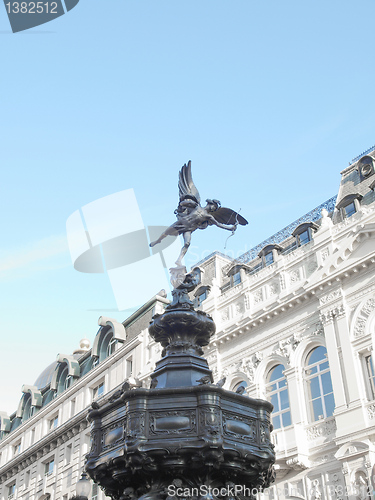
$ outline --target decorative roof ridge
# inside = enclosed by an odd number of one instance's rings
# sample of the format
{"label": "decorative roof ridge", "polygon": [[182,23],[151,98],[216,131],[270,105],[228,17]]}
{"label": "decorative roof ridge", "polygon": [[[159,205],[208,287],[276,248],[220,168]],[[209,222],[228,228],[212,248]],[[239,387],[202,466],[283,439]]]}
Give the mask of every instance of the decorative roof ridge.
{"label": "decorative roof ridge", "polygon": [[259,251],[267,245],[272,244],[279,244],[289,238],[296,227],[302,223],[307,222],[311,222],[319,220],[321,217],[321,213],[322,209],[326,209],[328,212],[332,212],[335,207],[335,203],[337,199],[337,195],[336,195],[293,222],[257,245],[236,259],[235,260],[239,263],[246,263],[254,259],[258,255]]}
{"label": "decorative roof ridge", "polygon": [[375,145],[374,145],[353,159],[349,162],[349,166],[350,165],[356,162],[363,156],[368,154],[374,150],[375,149]]}

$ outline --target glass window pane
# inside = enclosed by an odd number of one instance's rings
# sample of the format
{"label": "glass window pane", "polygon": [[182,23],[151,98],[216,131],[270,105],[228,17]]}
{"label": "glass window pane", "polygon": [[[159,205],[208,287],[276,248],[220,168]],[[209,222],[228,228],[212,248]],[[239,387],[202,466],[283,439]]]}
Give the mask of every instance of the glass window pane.
{"label": "glass window pane", "polygon": [[332,383],[331,379],[330,372],[327,372],[323,374],[322,373],[321,377],[323,389],[323,394],[328,394],[333,392]]}
{"label": "glass window pane", "polygon": [[335,403],[333,394],[332,393],[330,394],[325,396],[324,399],[326,411],[326,415],[327,417],[332,416],[333,413],[335,408]]}
{"label": "glass window pane", "polygon": [[268,387],[267,391],[270,392],[272,392],[276,390],[277,389],[277,385],[275,382],[274,384],[270,384]]}
{"label": "glass window pane", "polygon": [[272,417],[272,421],[274,428],[274,429],[278,429],[281,428],[280,417],[281,416],[274,416],[276,417]]}
{"label": "glass window pane", "polygon": [[279,402],[278,399],[277,394],[273,394],[275,395],[272,395],[270,401],[271,403],[274,407],[274,412],[278,412],[280,410],[279,406]]}
{"label": "glass window pane", "polygon": [[240,283],[241,281],[241,277],[240,272],[238,272],[233,275],[233,285],[236,285]]}
{"label": "glass window pane", "polygon": [[310,379],[309,384],[310,385],[310,389],[311,399],[315,399],[321,396],[319,381],[318,377],[313,377],[315,378]]}
{"label": "glass window pane", "polygon": [[326,361],[326,357],[325,356],[326,352],[326,348],[322,346],[318,346],[320,347],[315,348],[310,354],[308,358],[308,364],[310,365],[322,360]]}
{"label": "glass window pane", "polygon": [[270,382],[276,380],[277,380],[283,377],[283,374],[284,366],[280,364],[276,366],[269,372],[269,377],[268,379]]}
{"label": "glass window pane", "polygon": [[347,217],[349,217],[356,213],[356,210],[354,202],[351,203],[345,207],[345,212]]}
{"label": "glass window pane", "polygon": [[281,408],[282,410],[288,408],[289,408],[289,403],[288,392],[287,390],[284,390],[280,391],[280,402]]}
{"label": "glass window pane", "polygon": [[372,356],[368,356],[366,359],[369,368],[369,372],[370,376],[374,377],[375,375],[374,368],[372,360]]}
{"label": "glass window pane", "polygon": [[285,379],[278,382],[279,389],[280,388],[285,387],[286,385],[286,381]]}
{"label": "glass window pane", "polygon": [[309,242],[310,241],[309,232],[306,230],[299,235],[299,239],[300,243],[301,246]]}
{"label": "glass window pane", "polygon": [[324,362],[319,365],[319,371],[323,371],[327,369],[329,369],[329,365],[328,361]]}
{"label": "glass window pane", "polygon": [[291,425],[291,416],[290,411],[289,411],[282,414],[282,419],[283,427],[285,427]]}
{"label": "glass window pane", "polygon": [[322,402],[320,398],[313,401],[312,400],[313,410],[314,420],[319,420],[320,417],[324,417]]}
{"label": "glass window pane", "polygon": [[273,255],[271,251],[270,253],[269,253],[264,256],[265,264],[267,266],[273,263]]}

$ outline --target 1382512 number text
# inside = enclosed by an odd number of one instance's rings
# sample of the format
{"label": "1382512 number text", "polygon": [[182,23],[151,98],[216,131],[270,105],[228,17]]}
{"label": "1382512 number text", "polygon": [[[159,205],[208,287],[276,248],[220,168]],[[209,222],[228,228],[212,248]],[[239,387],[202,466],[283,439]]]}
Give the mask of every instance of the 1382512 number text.
{"label": "1382512 number text", "polygon": [[11,1],[5,4],[8,11],[6,12],[16,14],[58,14],[57,9],[58,5],[56,1],[48,2],[50,1],[44,2],[40,1],[34,2],[25,2]]}

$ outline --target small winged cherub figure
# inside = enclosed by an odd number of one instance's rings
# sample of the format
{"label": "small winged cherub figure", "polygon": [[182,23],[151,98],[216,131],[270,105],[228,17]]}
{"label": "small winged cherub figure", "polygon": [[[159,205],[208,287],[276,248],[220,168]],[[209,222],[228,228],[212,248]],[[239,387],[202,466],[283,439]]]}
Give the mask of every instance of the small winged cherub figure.
{"label": "small winged cherub figure", "polygon": [[191,239],[191,234],[197,229],[205,229],[210,225],[215,225],[220,228],[234,232],[238,224],[243,225],[248,224],[247,220],[234,211],[228,208],[221,207],[220,201],[213,199],[206,199],[207,204],[204,208],[200,204],[200,195],[193,181],[191,171],[191,161],[186,165],[185,163],[179,173],[179,204],[175,212],[177,221],[164,231],[157,240],[153,241],[150,245],[152,247],[160,242],[169,235],[176,236],[182,234],[184,241],[184,245],[176,262],[177,266],[182,266],[182,260],[186,253],[190,245]]}

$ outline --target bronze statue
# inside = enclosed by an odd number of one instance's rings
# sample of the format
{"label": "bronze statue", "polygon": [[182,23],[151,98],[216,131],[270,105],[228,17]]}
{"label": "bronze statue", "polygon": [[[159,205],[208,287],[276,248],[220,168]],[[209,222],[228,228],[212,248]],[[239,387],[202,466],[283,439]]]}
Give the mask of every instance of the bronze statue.
{"label": "bronze statue", "polygon": [[204,208],[200,204],[200,195],[193,181],[191,171],[191,161],[186,165],[185,163],[179,173],[179,203],[177,208],[174,212],[178,220],[164,231],[157,240],[150,243],[151,247],[159,243],[168,235],[176,236],[182,234],[184,243],[179,256],[176,262],[177,266],[182,266],[182,260],[186,253],[190,245],[191,239],[191,234],[197,229],[205,229],[210,225],[215,225],[220,228],[234,232],[238,224],[243,225],[248,224],[247,220],[234,211],[228,208],[221,207],[220,201],[213,199],[206,199],[207,204]]}

